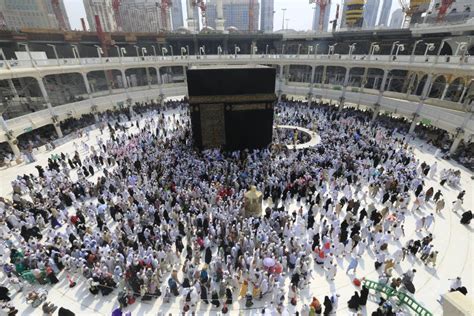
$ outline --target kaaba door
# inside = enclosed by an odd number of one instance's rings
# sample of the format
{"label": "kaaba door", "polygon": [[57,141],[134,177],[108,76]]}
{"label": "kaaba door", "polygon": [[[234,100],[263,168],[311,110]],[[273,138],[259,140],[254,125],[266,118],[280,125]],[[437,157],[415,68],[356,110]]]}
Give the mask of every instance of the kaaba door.
{"label": "kaaba door", "polygon": [[200,113],[202,144],[204,149],[215,148],[221,148],[225,146],[225,119],[224,108],[223,104],[206,104],[200,106]]}

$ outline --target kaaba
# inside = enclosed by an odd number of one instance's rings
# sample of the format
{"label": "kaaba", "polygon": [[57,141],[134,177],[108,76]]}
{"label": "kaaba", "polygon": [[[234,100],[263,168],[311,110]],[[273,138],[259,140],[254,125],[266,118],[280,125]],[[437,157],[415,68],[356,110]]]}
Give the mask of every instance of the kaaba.
{"label": "kaaba", "polygon": [[272,141],[273,115],[273,109],[276,98],[275,91],[275,80],[276,74],[275,69],[267,67],[255,67],[251,68],[243,66],[220,68],[192,68],[187,70],[187,79],[193,140],[195,146],[201,150],[205,149],[218,148],[228,151],[248,149],[259,149],[267,147]]}

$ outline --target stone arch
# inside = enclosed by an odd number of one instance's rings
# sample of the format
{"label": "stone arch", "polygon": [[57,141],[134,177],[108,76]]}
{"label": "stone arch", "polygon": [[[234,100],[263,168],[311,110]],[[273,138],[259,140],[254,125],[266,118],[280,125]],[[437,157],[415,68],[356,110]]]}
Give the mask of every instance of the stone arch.
{"label": "stone arch", "polygon": [[288,76],[288,81],[291,82],[299,82],[310,83],[311,81],[311,73],[312,67],[308,65],[288,65],[289,69]]}
{"label": "stone arch", "polygon": [[449,88],[448,88],[444,99],[448,101],[457,102],[459,102],[462,96],[463,92],[466,87],[466,79],[462,77],[458,77],[451,81],[450,85],[449,83]]}
{"label": "stone arch", "polygon": [[81,73],[76,72],[72,73],[64,73],[47,75],[43,77],[43,81],[50,100],[52,106],[57,106],[69,103],[80,101],[88,98],[87,91],[83,77]]}
{"label": "stone arch", "polygon": [[361,87],[362,85],[363,78],[364,76],[365,68],[359,67],[355,67],[350,69],[349,74],[348,86],[355,87]]}
{"label": "stone arch", "polygon": [[344,84],[344,80],[346,71],[346,67],[336,66],[329,66],[327,67],[325,84],[340,85],[342,86]]}
{"label": "stone arch", "polygon": [[444,75],[440,75],[433,79],[430,90],[428,94],[429,99],[430,98],[441,98],[447,83],[447,79]]}
{"label": "stone arch", "polygon": [[382,82],[384,71],[383,69],[375,68],[369,68],[367,72],[367,76],[365,82],[364,88],[369,89],[380,89],[381,84]]}
{"label": "stone arch", "polygon": [[409,73],[407,70],[403,70],[396,69],[389,71],[386,83],[386,86],[383,88],[387,91],[402,93],[407,90],[406,89],[406,84]]}

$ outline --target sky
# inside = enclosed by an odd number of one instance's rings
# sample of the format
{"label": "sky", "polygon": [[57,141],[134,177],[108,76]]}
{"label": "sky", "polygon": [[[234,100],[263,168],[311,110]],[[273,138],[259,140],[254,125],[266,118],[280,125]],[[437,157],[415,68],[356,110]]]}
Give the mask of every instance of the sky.
{"label": "sky", "polygon": [[[296,30],[310,30],[312,26],[312,19],[315,5],[308,2],[311,0],[274,0],[275,2],[274,6],[275,10],[274,23],[274,31],[278,30],[282,28],[283,13],[282,8],[286,8],[285,16],[285,20],[288,19],[288,28]],[[83,0],[63,0],[66,8],[72,29],[82,30],[80,19],[82,17],[86,18],[86,16],[83,4]],[[336,11],[336,5],[342,3],[342,0],[332,0],[330,15],[330,20],[334,19]],[[398,0],[392,0],[392,12],[400,7]],[[181,0],[183,7],[183,13],[186,17],[186,4],[185,0]],[[379,6],[379,13],[380,15],[381,4]],[[374,0],[378,1],[382,2],[382,0]]]}

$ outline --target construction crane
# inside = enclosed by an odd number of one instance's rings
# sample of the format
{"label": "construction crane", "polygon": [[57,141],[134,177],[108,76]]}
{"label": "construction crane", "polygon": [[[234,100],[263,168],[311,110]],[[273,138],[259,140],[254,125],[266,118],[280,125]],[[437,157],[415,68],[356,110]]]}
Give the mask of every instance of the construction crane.
{"label": "construction crane", "polygon": [[257,30],[255,29],[254,20],[254,12],[256,3],[254,2],[257,0],[249,0],[249,31],[251,32]]}
{"label": "construction crane", "polygon": [[193,7],[197,7],[199,8],[201,12],[201,16],[202,22],[203,27],[207,27],[207,22],[206,5],[204,1],[205,0],[192,0],[192,5]]}
{"label": "construction crane", "polygon": [[112,6],[117,27],[118,30],[122,30],[122,23],[120,14],[120,10],[121,0],[113,0],[112,2]]}
{"label": "construction crane", "polygon": [[410,24],[413,15],[421,12],[429,6],[431,0],[399,0],[402,9],[405,14],[403,25],[403,28],[408,28]]}
{"label": "construction crane", "polygon": [[447,11],[451,5],[456,1],[454,0],[441,0],[441,4],[438,10],[437,21],[440,22],[444,20],[446,15]]}
{"label": "construction crane", "polygon": [[67,26],[60,6],[59,0],[51,0],[51,3],[53,11],[57,20],[59,29],[63,30],[67,30]]}
{"label": "construction crane", "polygon": [[331,2],[331,0],[310,0],[310,4],[315,4],[320,8],[319,17],[319,25],[318,30],[322,32],[324,29],[324,19],[326,11],[326,10],[330,8]]}

